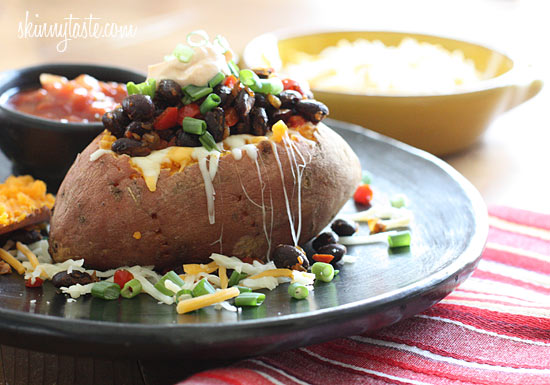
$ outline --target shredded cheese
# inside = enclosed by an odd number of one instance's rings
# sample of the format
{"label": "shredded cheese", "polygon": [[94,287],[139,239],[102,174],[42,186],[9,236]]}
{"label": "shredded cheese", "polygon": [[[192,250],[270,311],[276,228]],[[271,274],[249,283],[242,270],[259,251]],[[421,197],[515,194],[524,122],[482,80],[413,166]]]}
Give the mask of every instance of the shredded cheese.
{"label": "shredded cheese", "polygon": [[215,261],[208,264],[187,264],[183,265],[183,267],[185,274],[192,275],[196,275],[201,273],[205,273],[209,274],[212,273],[218,269],[218,265]]}
{"label": "shredded cheese", "polygon": [[226,289],[228,286],[228,280],[226,268],[223,266],[219,266],[218,277],[219,275],[220,281],[220,285],[221,289]]}
{"label": "shredded cheese", "polygon": [[0,249],[0,258],[10,265],[13,268],[22,276],[25,272],[25,267],[18,260],[5,250],[1,248]]}
{"label": "shredded cheese", "polygon": [[176,309],[178,314],[182,314],[225,301],[232,298],[236,297],[241,293],[237,287],[230,287],[232,288],[224,289],[220,290],[212,294],[208,294],[201,296],[181,301],[177,305]]}
{"label": "shredded cheese", "polygon": [[272,130],[273,134],[271,138],[273,141],[277,142],[281,142],[284,136],[288,134],[288,128],[286,124],[281,120],[278,121],[272,126]]}
{"label": "shredded cheese", "polygon": [[254,275],[250,277],[247,278],[250,279],[257,279],[269,276],[272,277],[284,277],[293,278],[293,275],[292,270],[288,269],[280,268],[276,269],[268,270]]}

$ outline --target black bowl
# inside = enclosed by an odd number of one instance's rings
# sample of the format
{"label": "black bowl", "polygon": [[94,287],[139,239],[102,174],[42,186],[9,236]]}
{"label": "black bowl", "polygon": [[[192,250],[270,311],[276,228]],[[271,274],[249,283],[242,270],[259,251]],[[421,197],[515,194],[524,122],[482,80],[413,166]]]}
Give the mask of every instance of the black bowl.
{"label": "black bowl", "polygon": [[8,98],[18,90],[40,87],[39,79],[40,73],[49,73],[63,76],[72,79],[81,74],[87,74],[103,81],[113,81],[124,83],[131,81],[136,82],[142,82],[145,78],[144,74],[127,69],[108,66],[81,64],[45,64],[36,66],[6,71],[0,74],[0,148],[12,162],[12,172],[16,175],[28,174],[47,183],[49,191],[55,192],[76,157],[103,129],[101,122],[85,123],[66,123],[42,118],[20,112],[6,105]]}

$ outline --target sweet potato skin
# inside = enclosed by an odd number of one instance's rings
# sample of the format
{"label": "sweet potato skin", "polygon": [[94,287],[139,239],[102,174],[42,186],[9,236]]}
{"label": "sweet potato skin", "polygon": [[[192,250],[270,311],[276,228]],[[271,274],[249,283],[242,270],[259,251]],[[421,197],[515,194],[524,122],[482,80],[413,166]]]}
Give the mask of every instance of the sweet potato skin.
{"label": "sweet potato skin", "polygon": [[[170,174],[168,170],[161,170],[155,193],[149,190],[139,172],[132,168],[126,155],[105,154],[95,161],[90,161],[90,155],[98,149],[99,136],[77,158],[60,187],[51,221],[50,236],[50,253],[55,261],[61,262],[70,258],[84,258],[86,267],[104,269],[135,265],[153,265],[160,270],[174,267],[183,263],[207,263],[212,252],[245,258],[253,258],[265,261],[276,244],[293,244],[286,203],[288,201],[296,230],[298,226],[298,182],[294,177],[286,147],[281,143],[275,144],[281,167],[274,154],[274,143],[269,141],[259,142],[257,162],[245,155],[238,161],[230,154],[221,157],[213,183],[215,191],[215,224],[209,224],[206,195],[202,176],[198,164],[188,165],[183,171]],[[332,219],[353,193],[361,178],[361,169],[357,157],[341,137],[323,124],[317,126],[316,142],[302,141],[295,142],[297,148],[307,162],[301,181],[301,228],[299,243],[305,243],[323,229]],[[284,187],[289,198],[285,200]]]}

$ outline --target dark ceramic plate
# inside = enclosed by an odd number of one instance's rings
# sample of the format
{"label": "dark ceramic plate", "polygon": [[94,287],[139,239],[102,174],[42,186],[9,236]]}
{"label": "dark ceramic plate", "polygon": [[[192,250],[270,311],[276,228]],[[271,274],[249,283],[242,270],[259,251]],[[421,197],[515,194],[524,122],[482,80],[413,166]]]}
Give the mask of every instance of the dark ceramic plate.
{"label": "dark ceramic plate", "polygon": [[[169,357],[185,354],[189,358],[237,358],[278,351],[381,328],[425,310],[439,301],[469,276],[476,267],[485,243],[488,229],[486,208],[478,192],[457,172],[442,161],[428,154],[358,127],[330,120],[327,124],[336,129],[352,146],[360,158],[363,167],[373,173],[375,194],[405,193],[410,200],[415,219],[410,229],[413,235],[411,247],[388,254],[384,245],[355,246],[348,253],[359,256],[358,262],[341,267],[340,274],[330,283],[316,284],[314,291],[307,300],[298,301],[288,298],[287,283],[268,293],[264,304],[257,308],[244,309],[240,314],[208,308],[192,314],[178,315],[174,306],[161,305],[145,294],[132,300],[105,301],[88,297],[69,302],[48,283],[41,289],[25,289],[21,276],[0,276],[0,340],[5,344],[52,352],[128,356],[140,358]],[[354,204],[350,202],[343,210],[356,211]]]}

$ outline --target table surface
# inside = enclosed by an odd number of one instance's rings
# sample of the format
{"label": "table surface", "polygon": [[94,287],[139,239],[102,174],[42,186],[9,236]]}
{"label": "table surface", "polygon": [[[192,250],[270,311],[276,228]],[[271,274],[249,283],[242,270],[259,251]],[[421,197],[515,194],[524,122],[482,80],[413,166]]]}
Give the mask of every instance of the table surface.
{"label": "table surface", "polygon": [[[261,33],[281,29],[326,29],[351,28],[377,30],[395,30],[437,34],[477,42],[511,54],[525,63],[532,63],[541,80],[550,81],[550,60],[545,39],[550,35],[550,25],[545,21],[544,2],[536,0],[473,0],[440,2],[435,0],[424,0],[413,2],[395,0],[380,2],[376,1],[280,0],[275,3],[264,0],[237,0],[230,3],[214,0],[208,2],[167,0],[159,7],[159,2],[128,0],[117,1],[101,0],[90,2],[20,0],[1,0],[0,5],[0,71],[45,62],[83,62],[106,63],[145,71],[147,64],[158,61],[192,30],[202,28],[212,35],[220,33],[226,36],[236,52],[241,52],[248,40]],[[479,142],[467,151],[444,158],[475,185],[488,204],[507,205],[550,213],[548,176],[550,132],[550,88],[546,86],[535,98],[497,118]],[[135,38],[111,39],[78,38],[67,41],[66,52],[58,52],[59,42],[64,38],[18,38],[18,27],[26,21],[34,23],[64,23],[69,16],[85,18],[91,15],[101,24],[112,23],[137,27]],[[139,371],[136,363],[77,359],[61,356],[40,354],[42,375],[32,383],[49,383],[48,379],[57,377],[57,383],[75,383],[74,370],[85,367],[97,376],[105,375],[114,383],[146,383],[143,368]],[[25,383],[29,372],[24,369],[36,360],[35,353],[3,346],[0,351],[0,383]],[[59,369],[55,375],[52,365]]]}

